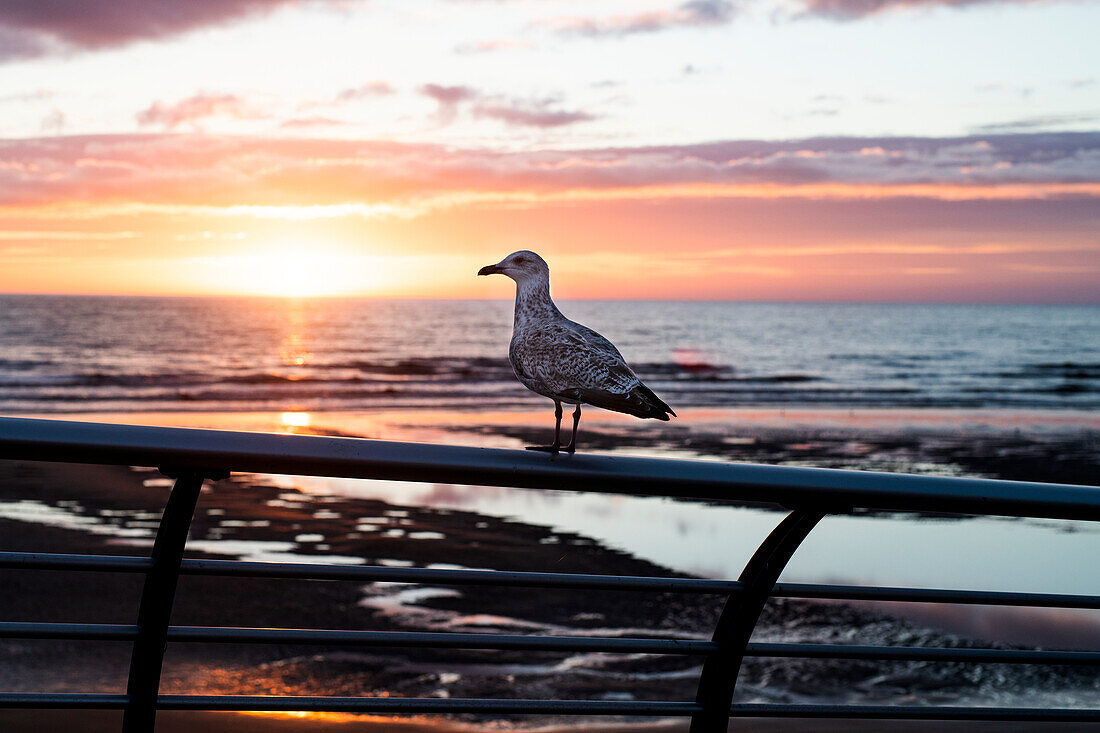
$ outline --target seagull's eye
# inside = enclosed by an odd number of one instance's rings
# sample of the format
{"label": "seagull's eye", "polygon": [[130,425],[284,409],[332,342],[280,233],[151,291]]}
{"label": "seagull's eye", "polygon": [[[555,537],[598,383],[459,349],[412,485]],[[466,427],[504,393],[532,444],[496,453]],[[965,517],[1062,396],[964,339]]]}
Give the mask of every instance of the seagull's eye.
{"label": "seagull's eye", "polygon": [[527,259],[522,257],[518,257],[513,261],[517,264],[525,264],[527,261]]}

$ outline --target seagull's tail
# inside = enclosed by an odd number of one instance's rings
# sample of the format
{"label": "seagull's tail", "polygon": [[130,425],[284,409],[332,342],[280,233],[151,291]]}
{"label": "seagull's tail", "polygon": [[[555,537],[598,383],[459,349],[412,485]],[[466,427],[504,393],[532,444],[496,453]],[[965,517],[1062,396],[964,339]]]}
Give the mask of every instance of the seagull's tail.
{"label": "seagull's tail", "polygon": [[639,417],[668,421],[670,415],[675,417],[676,413],[650,389],[641,382],[635,392],[639,393],[650,408],[646,414],[638,414]]}
{"label": "seagull's tail", "polygon": [[571,391],[572,395],[587,403],[601,408],[628,414],[641,418],[649,418],[668,421],[670,415],[675,416],[674,411],[641,382],[628,393],[614,393],[602,390],[596,390],[576,389]]}

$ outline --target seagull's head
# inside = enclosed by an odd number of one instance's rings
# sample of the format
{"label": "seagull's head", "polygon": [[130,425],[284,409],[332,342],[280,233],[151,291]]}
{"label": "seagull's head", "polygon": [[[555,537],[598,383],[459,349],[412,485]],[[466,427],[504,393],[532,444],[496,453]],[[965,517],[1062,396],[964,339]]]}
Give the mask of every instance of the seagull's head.
{"label": "seagull's head", "polygon": [[549,281],[549,268],[546,262],[536,253],[526,250],[522,250],[510,254],[497,264],[484,267],[479,270],[478,275],[502,274],[512,279],[518,284],[528,282]]}

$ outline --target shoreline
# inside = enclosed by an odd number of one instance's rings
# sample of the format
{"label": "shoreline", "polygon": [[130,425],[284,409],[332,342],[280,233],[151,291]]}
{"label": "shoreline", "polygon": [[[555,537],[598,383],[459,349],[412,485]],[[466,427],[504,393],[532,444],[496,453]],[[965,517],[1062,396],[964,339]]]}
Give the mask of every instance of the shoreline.
{"label": "shoreline", "polygon": [[[726,407],[689,407],[678,411],[678,417],[663,427],[672,427],[678,424],[743,424],[769,427],[828,426],[892,430],[937,430],[963,428],[974,430],[1034,428],[1040,430],[1100,430],[1100,415],[1093,410],[1048,408],[917,406],[815,406],[793,403],[789,405],[769,405]],[[333,417],[337,420],[361,420],[366,424],[394,424],[405,422],[411,425],[443,424],[450,415],[475,416],[488,425],[505,424],[519,418],[552,422],[552,409],[533,405],[486,409],[472,405],[392,407],[326,410],[296,410],[291,403],[284,409],[187,408],[182,404],[172,408],[132,410],[6,411],[3,416],[82,421],[127,421],[137,415],[144,421],[134,424],[191,426],[208,425],[210,421],[269,425],[271,430],[286,431],[294,426],[279,423],[278,416],[285,414],[304,414]],[[662,427],[651,421],[640,421],[627,415],[592,408],[584,412],[583,424],[611,425],[626,424]]]}

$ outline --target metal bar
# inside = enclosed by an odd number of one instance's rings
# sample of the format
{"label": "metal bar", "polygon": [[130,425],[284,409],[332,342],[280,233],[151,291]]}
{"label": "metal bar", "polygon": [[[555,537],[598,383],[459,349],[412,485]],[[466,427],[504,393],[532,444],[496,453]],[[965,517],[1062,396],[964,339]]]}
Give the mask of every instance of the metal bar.
{"label": "metal bar", "polygon": [[176,481],[165,507],[151,554],[153,565],[146,575],[137,620],[139,631],[132,653],[127,686],[128,703],[124,712],[123,733],[152,733],[155,725],[156,704],[167,633],[185,542],[204,477],[202,472],[189,470],[177,473],[163,469],[165,474],[175,474]]}
{"label": "metal bar", "polygon": [[1096,609],[1100,608],[1100,596],[1013,592],[862,586],[851,586],[820,584],[776,583],[772,593],[773,597],[826,599],[967,604]]}
{"label": "metal bar", "polygon": [[[460,585],[547,587],[578,589],[631,590],[675,593],[728,594],[740,592],[744,584],[735,580],[496,571],[334,565],[319,563],[277,563],[186,559],[181,562],[180,575],[428,583]],[[1100,595],[1084,595],[819,584],[776,583],[771,596],[790,598],[969,604],[1065,608],[1100,609]],[[116,572],[144,572],[153,566],[152,558],[125,556],[12,552],[0,552],[0,569],[82,570]]]}
{"label": "metal bar", "polygon": [[1100,722],[1100,709],[1063,709],[999,707],[911,706],[829,705],[739,704],[731,705],[731,717],[862,719],[931,720],[1015,721],[1026,722]]}
{"label": "metal bar", "polygon": [[910,647],[895,647],[852,645],[783,643],[751,643],[746,646],[745,656],[765,657],[918,661],[973,663],[994,663],[1060,665],[1100,665],[1100,651],[1033,650],[972,648]]}
{"label": "metal bar", "polygon": [[400,582],[460,585],[547,587],[570,589],[593,589],[712,594],[727,594],[739,592],[743,585],[737,581],[683,578],[501,571],[386,567],[378,566],[341,566],[325,564],[275,563],[186,559],[181,563],[181,574],[221,576]]}
{"label": "metal bar", "polygon": [[[180,575],[428,583],[462,585],[549,587],[572,589],[631,590],[675,593],[728,594],[740,592],[744,584],[735,580],[525,572],[334,565],[319,563],[280,563],[185,559],[181,563]],[[1065,608],[1100,609],[1100,595],[1085,595],[819,584],[776,583],[772,597],[1019,606]],[[86,570],[90,571],[143,572],[152,567],[152,559],[144,557],[13,552],[0,552],[0,569]]]}
{"label": "metal bar", "polygon": [[567,651],[634,653],[686,655],[705,655],[718,650],[718,644],[708,641],[665,639],[542,636],[429,632],[390,632],[314,629],[278,629],[223,627],[173,627],[168,628],[167,639],[173,642],[259,643],[325,645],[368,645],[378,647]]}
{"label": "metal bar", "polygon": [[501,486],[772,503],[787,506],[845,506],[887,510],[1044,517],[1100,521],[1100,487],[895,474],[783,466],[577,454],[548,455],[525,451],[406,443],[345,438],[101,424],[20,418],[0,418],[0,458],[128,465],[174,465],[238,471]]}
{"label": "metal bar", "polygon": [[127,695],[107,694],[65,693],[0,693],[0,709],[123,709],[128,702]]}
{"label": "metal bar", "polygon": [[690,733],[725,733],[728,727],[729,711],[737,678],[749,639],[772,589],[782,571],[804,539],[823,517],[822,513],[810,510],[794,510],[764,540],[747,563],[739,579],[745,586],[743,592],[728,597],[712,637],[721,648],[705,660],[695,700],[704,706],[704,711],[692,716]]}
{"label": "metal bar", "polygon": [[[561,637],[425,632],[385,632],[315,629],[279,629],[232,627],[168,627],[167,641],[180,642],[300,644],[307,645],[366,645],[385,647],[607,652],[690,655],[705,655],[719,650],[718,643],[707,641],[594,637]],[[864,645],[748,643],[743,656],[761,657],[809,658],[1057,665],[1100,665],[1100,651],[1084,651],[917,647],[888,647]],[[86,624],[19,622],[0,622],[0,638],[135,641],[139,631],[137,626],[114,624]]]}
{"label": "metal bar", "polygon": [[[561,637],[425,632],[382,632],[316,629],[280,629],[229,627],[168,627],[167,640],[175,642],[256,643],[320,645],[368,645],[380,647],[571,651],[692,655],[706,655],[719,649],[715,642],[659,639],[632,639],[600,637]],[[766,657],[1027,664],[1050,665],[1100,665],[1100,651],[991,649],[783,643],[748,643],[743,656]],[[17,622],[0,622],[0,638],[27,639],[106,640],[131,641],[138,637],[139,627],[130,625]]]}
{"label": "metal bar", "polygon": [[167,710],[233,710],[361,712],[416,713],[573,714],[663,716],[688,715],[700,709],[696,703],[669,701],[640,701],[440,698],[349,697],[232,696],[207,696],[161,695],[158,702],[159,708]]}
{"label": "metal bar", "polygon": [[18,622],[0,622],[0,638],[23,639],[110,640],[132,641],[137,639],[139,628],[135,625]]}
{"label": "metal bar", "polygon": [[0,552],[0,569],[27,569],[132,572],[143,573],[153,567],[153,558],[125,556],[13,552]]}

